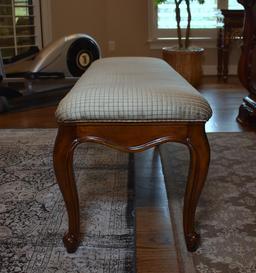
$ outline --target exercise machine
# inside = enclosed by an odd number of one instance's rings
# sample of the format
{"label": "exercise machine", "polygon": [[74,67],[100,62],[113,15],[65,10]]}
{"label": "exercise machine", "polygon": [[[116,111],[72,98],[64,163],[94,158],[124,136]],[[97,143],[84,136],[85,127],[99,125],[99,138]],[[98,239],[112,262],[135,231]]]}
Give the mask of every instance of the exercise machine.
{"label": "exercise machine", "polygon": [[101,56],[100,48],[96,41],[91,37],[85,34],[75,34],[58,39],[38,52],[32,51],[32,55],[19,59],[16,57],[14,62],[5,65],[4,69],[7,77],[28,77],[32,78],[58,77],[62,76],[65,77],[80,77],[93,61],[100,58]]}
{"label": "exercise machine", "polygon": [[71,88],[80,76],[85,72],[92,62],[100,58],[101,56],[101,51],[99,46],[93,38],[85,34],[74,34],[58,39],[41,50],[33,47],[27,52],[17,56],[4,63],[0,55],[0,112],[8,110],[9,101],[21,96],[27,96],[35,93],[48,92],[55,92],[62,87]]}

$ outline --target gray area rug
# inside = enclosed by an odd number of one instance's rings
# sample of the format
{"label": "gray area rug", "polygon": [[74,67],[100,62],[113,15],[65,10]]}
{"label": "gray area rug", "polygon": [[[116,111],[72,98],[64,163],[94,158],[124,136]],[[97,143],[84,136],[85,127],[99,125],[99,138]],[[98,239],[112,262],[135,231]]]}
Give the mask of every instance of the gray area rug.
{"label": "gray area rug", "polygon": [[9,130],[0,130],[0,273],[16,272],[37,273],[45,272],[54,273],[118,273],[133,272],[134,262],[134,232],[132,192],[133,188],[128,182],[128,155],[96,144],[83,144],[79,146],[75,154],[75,170],[80,198],[82,240],[81,245],[75,254],[67,254],[62,242],[63,235],[67,228],[67,217],[62,197],[56,183],[52,165],[52,151],[56,130],[45,129],[19,130],[13,129]]}
{"label": "gray area rug", "polygon": [[187,252],[185,246],[182,229],[182,205],[189,160],[189,154],[185,146],[178,144],[165,144],[160,147],[160,152],[169,200],[169,206],[174,229],[176,236],[176,244],[179,251],[180,264],[182,272],[191,273],[256,273],[256,267],[256,170],[255,166],[256,144],[256,133],[215,133],[208,135],[211,148],[211,162],[207,180],[200,200],[196,218],[198,220],[197,229],[201,235],[201,246],[193,255]]}

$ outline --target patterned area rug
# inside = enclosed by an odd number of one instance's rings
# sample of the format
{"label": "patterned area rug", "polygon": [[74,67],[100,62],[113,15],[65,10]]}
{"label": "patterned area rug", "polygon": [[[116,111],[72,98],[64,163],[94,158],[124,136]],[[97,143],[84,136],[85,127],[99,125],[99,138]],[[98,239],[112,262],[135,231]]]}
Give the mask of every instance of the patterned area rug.
{"label": "patterned area rug", "polygon": [[211,161],[207,181],[202,194],[197,212],[197,228],[201,235],[201,246],[194,254],[190,254],[186,250],[183,237],[181,217],[182,213],[182,201],[188,168],[189,158],[189,154],[185,146],[177,144],[166,144],[159,148],[162,160],[164,173],[169,200],[169,205],[175,233],[177,247],[180,255],[180,263],[182,267],[182,272],[191,273],[256,273],[256,183],[255,179],[256,175],[255,161],[256,149],[256,133],[217,133],[208,135],[211,148]]}
{"label": "patterned area rug", "polygon": [[133,272],[134,262],[134,229],[132,193],[133,188],[128,179],[128,155],[94,144],[83,144],[79,146],[75,154],[75,173],[80,197],[82,241],[81,245],[75,254],[67,254],[62,242],[62,237],[67,228],[67,216],[62,197],[56,183],[52,165],[52,151],[56,130],[45,129],[19,130],[12,129],[10,130],[0,130],[0,266],[0,273],[21,272],[32,273],[36,272],[59,273],[118,273]]}

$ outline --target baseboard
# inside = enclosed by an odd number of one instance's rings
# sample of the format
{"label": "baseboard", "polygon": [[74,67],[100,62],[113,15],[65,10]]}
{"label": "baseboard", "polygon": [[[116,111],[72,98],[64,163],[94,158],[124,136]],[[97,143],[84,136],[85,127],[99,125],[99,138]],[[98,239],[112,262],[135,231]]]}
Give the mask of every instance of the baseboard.
{"label": "baseboard", "polygon": [[[217,75],[217,65],[203,65],[203,74],[206,75]],[[229,75],[237,75],[237,65],[229,65]]]}

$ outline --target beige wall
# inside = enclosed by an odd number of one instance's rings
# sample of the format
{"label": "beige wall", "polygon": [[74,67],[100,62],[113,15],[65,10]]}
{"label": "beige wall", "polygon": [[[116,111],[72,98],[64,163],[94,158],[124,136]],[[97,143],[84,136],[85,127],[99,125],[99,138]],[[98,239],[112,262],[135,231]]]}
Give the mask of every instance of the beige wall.
{"label": "beige wall", "polygon": [[[72,6],[72,1],[68,0],[54,0],[52,3],[52,24],[53,40],[60,37],[68,34],[81,32],[86,33],[94,37],[101,46],[104,56],[138,55],[154,55],[149,48],[147,41],[148,30],[147,29],[147,0],[78,0],[73,0],[74,6]],[[108,41],[114,41],[116,45],[116,51],[109,51],[108,46]]]}
{"label": "beige wall", "polygon": [[[148,0],[61,0],[52,0],[52,28],[53,40],[68,34],[83,32],[94,37],[100,45],[104,56],[161,56],[161,50],[150,50],[150,46],[148,42]],[[217,64],[216,49],[212,48],[205,51],[204,64],[208,66],[213,66]],[[236,49],[231,58],[231,64],[237,64],[240,50]],[[109,41],[115,41],[115,50],[110,52],[109,48]]]}
{"label": "beige wall", "polygon": [[63,36],[75,33],[85,33],[94,37],[103,48],[105,47],[106,35],[106,28],[105,30],[106,22],[106,0],[54,0],[50,2],[52,2],[52,36],[53,40]]}

